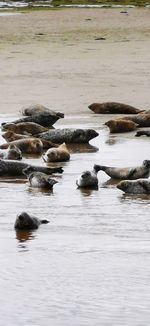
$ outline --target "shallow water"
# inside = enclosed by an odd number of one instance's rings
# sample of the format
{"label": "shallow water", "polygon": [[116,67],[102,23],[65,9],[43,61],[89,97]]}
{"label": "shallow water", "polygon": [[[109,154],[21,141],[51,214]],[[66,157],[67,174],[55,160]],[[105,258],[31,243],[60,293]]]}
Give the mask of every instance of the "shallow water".
{"label": "shallow water", "polygon": [[[149,138],[144,137],[138,138],[134,137],[135,132],[131,133],[110,136],[108,130],[101,123],[107,118],[89,114],[80,116],[70,116],[58,122],[57,127],[72,127],[95,128],[100,135],[89,143],[100,150],[91,152],[85,151],[80,153],[73,149],[70,162],[64,163],[64,172],[62,176],[57,176],[58,182],[54,187],[53,192],[31,189],[26,182],[17,182],[10,180],[0,182],[0,250],[1,268],[0,287],[1,325],[22,326],[28,325],[45,326],[49,325],[58,326],[83,325],[87,326],[106,325],[149,325],[150,313],[149,307],[150,297],[149,285],[150,279],[149,273],[150,265],[150,249],[149,196],[126,196],[109,181],[109,177],[103,172],[99,172],[99,189],[86,191],[77,189],[75,182],[78,176],[83,170],[92,168],[94,163],[116,166],[129,166],[140,165],[144,159],[150,159],[149,148]],[[17,214],[23,210],[50,221],[49,225],[41,225],[37,231],[26,233],[16,233],[14,229],[14,222]],[[35,164],[44,164],[40,157],[34,158],[23,158]],[[1,122],[5,120],[5,116],[1,116]],[[7,116],[8,121],[13,118]],[[1,137],[0,142],[4,142]]]}

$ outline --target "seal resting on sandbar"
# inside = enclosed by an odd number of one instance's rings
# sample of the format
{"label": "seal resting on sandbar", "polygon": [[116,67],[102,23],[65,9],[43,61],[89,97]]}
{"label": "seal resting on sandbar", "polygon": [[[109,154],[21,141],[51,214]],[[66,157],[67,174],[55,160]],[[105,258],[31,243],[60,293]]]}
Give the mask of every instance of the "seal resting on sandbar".
{"label": "seal resting on sandbar", "polygon": [[99,171],[104,171],[107,175],[113,179],[126,179],[133,180],[141,178],[148,178],[150,173],[150,160],[144,160],[141,166],[133,167],[119,168],[115,167],[111,167],[100,165],[94,165],[95,168]]}
{"label": "seal resting on sandbar", "polygon": [[30,215],[26,212],[20,212],[22,213],[18,214],[15,222],[14,227],[17,230],[31,230],[38,229],[38,227],[42,224],[46,224],[50,222],[48,220],[42,219],[42,220],[30,214]]}
{"label": "seal resting on sandbar", "polygon": [[46,132],[42,133],[36,135],[36,137],[43,138],[47,140],[49,140],[55,143],[61,144],[65,142],[66,144],[69,143],[87,143],[92,139],[98,136],[100,134],[93,129],[80,129],[66,128],[64,129],[58,129],[50,130]]}
{"label": "seal resting on sandbar", "polygon": [[26,134],[34,135],[40,133],[45,132],[49,129],[44,127],[43,127],[38,124],[31,122],[27,122],[23,123],[18,123],[17,125],[13,123],[8,123],[3,125],[3,122],[2,125],[2,131],[10,130],[16,133],[23,134],[28,135]]}
{"label": "seal resting on sandbar", "polygon": [[24,162],[20,162],[13,160],[6,160],[0,159],[0,176],[22,176],[20,175],[24,176],[23,171],[26,167],[31,166],[33,167],[34,171],[37,171],[45,173],[49,175],[55,173],[62,173],[63,171],[62,167],[57,167],[53,168],[41,166],[31,165],[33,164],[28,164]]}
{"label": "seal resting on sandbar", "polygon": [[140,179],[132,181],[128,180],[124,180],[117,184],[117,188],[121,190],[126,193],[131,194],[150,194],[150,180]]}
{"label": "seal resting on sandbar", "polygon": [[0,158],[7,160],[21,160],[22,158],[22,153],[20,149],[16,146],[13,144],[11,144],[9,145],[7,150],[0,151]]}
{"label": "seal resting on sandbar", "polygon": [[137,114],[141,112],[143,112],[143,110],[138,109],[130,105],[120,103],[116,102],[104,102],[102,103],[94,103],[89,105],[88,108],[94,112],[94,113],[101,114]]}
{"label": "seal resting on sandbar", "polygon": [[47,112],[53,116],[55,116],[55,115],[59,117],[60,118],[64,118],[64,113],[58,112],[56,112],[40,104],[37,104],[33,105],[25,107],[22,108],[21,113],[26,116],[30,116],[41,113],[46,112]]}
{"label": "seal resting on sandbar", "polygon": [[131,121],[138,124],[138,127],[142,128],[145,127],[150,127],[150,113],[142,113],[132,116],[127,116],[119,118],[116,119],[119,120],[121,119]]}
{"label": "seal resting on sandbar", "polygon": [[60,145],[56,148],[52,148],[48,149],[43,157],[43,160],[48,163],[49,162],[61,162],[70,160],[70,154],[65,143],[64,143]]}
{"label": "seal resting on sandbar", "polygon": [[34,171],[33,167],[29,166],[23,170],[23,173],[27,176],[30,186],[37,188],[47,188],[52,190],[54,185],[59,182],[51,178],[46,174],[42,172]]}
{"label": "seal resting on sandbar", "polygon": [[105,121],[105,125],[109,127],[110,133],[121,133],[125,132],[134,131],[138,126],[138,124],[134,123],[136,122],[120,119],[115,119],[113,120],[114,119],[110,120],[106,122]]}
{"label": "seal resting on sandbar", "polygon": [[22,153],[31,154],[41,154],[43,150],[43,144],[41,140],[37,138],[29,138],[25,139],[22,139],[13,141],[8,143],[3,143],[5,144],[0,145],[0,149],[5,149],[12,145],[16,146],[17,148],[21,150]]}
{"label": "seal resting on sandbar", "polygon": [[141,130],[137,131],[138,132],[134,135],[137,137],[144,136],[142,135],[149,137],[150,137],[150,130]]}
{"label": "seal resting on sandbar", "polygon": [[92,188],[97,188],[98,186],[98,179],[97,174],[99,170],[99,166],[95,165],[94,165],[93,169],[90,171],[87,170],[87,171],[82,172],[82,173],[78,179],[76,180],[76,184],[78,187],[79,188],[85,187]]}

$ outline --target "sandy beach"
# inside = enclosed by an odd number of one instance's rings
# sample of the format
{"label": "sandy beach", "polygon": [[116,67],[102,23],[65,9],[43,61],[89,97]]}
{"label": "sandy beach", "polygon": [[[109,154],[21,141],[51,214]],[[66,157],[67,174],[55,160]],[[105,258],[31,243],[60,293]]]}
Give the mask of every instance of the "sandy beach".
{"label": "sandy beach", "polygon": [[149,19],[150,9],[142,8],[131,8],[129,9],[119,8],[117,9],[64,9],[58,10],[23,12],[19,14],[7,16],[0,16],[0,74],[1,78],[0,97],[0,113],[17,113],[22,106],[30,104],[39,103],[68,114],[86,113],[88,110],[88,105],[93,102],[114,101],[118,101],[130,104],[136,107],[145,109],[150,107],[149,98],[149,90],[150,78],[149,71],[150,59],[149,55],[150,47],[150,40],[149,36],[150,28]]}

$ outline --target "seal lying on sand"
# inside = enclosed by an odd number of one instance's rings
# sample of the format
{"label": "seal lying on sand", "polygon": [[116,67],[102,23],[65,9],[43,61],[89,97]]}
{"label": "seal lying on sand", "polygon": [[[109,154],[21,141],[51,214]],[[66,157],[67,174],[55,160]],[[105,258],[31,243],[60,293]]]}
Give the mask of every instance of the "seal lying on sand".
{"label": "seal lying on sand", "polygon": [[26,167],[31,166],[33,167],[34,171],[37,171],[45,173],[49,175],[53,173],[62,173],[63,171],[62,167],[51,168],[47,167],[40,166],[36,166],[22,162],[20,162],[12,160],[6,160],[0,159],[0,176],[18,176],[22,175],[23,177],[23,171]]}
{"label": "seal lying on sand", "polygon": [[64,118],[64,113],[58,112],[56,112],[44,106],[39,104],[34,104],[36,105],[32,105],[27,107],[23,107],[21,111],[22,114],[26,116],[30,116],[41,113],[46,112],[47,112],[53,116],[55,116],[55,115],[59,117],[60,118]]}
{"label": "seal lying on sand", "polygon": [[0,144],[0,149],[5,149],[9,147],[10,145],[14,145],[15,146],[19,149],[20,149],[22,153],[31,154],[41,154],[43,150],[43,144],[41,140],[37,138],[29,138],[25,139],[22,139],[13,141],[9,143],[5,143],[1,145]]}
{"label": "seal lying on sand", "polygon": [[98,114],[136,114],[144,111],[129,105],[115,102],[105,102],[103,103],[94,103],[88,106],[89,109]]}
{"label": "seal lying on sand", "polygon": [[133,116],[127,116],[119,118],[116,119],[119,120],[121,119],[131,121],[138,124],[138,127],[142,128],[143,127],[150,127],[150,113],[148,114],[144,113],[140,113],[142,114],[138,114]]}
{"label": "seal lying on sand", "polygon": [[21,160],[22,158],[22,154],[20,149],[16,146],[12,144],[9,145],[7,150],[0,151],[0,158],[2,158],[6,160]]}
{"label": "seal lying on sand", "polygon": [[13,123],[2,124],[2,129],[3,131],[10,130],[16,133],[23,134],[27,134],[34,135],[40,133],[45,132],[49,129],[44,127],[43,127],[38,124],[31,122],[27,122],[25,123],[18,123],[17,125]]}
{"label": "seal lying on sand", "polygon": [[42,224],[46,224],[50,222],[47,220],[41,220],[38,218],[32,215],[30,215],[26,212],[20,212],[22,213],[18,214],[14,225],[14,228],[18,230],[27,230],[38,229],[38,227]]}
{"label": "seal lying on sand", "polygon": [[99,165],[94,165],[95,169],[99,170],[98,171],[102,170],[103,171],[109,176],[114,179],[126,179],[133,180],[141,178],[148,178],[150,173],[150,160],[144,160],[141,166],[133,167],[121,168],[111,167]]}
{"label": "seal lying on sand", "polygon": [[[46,112],[40,112],[42,113],[32,115],[27,117],[21,118],[13,121],[11,122],[15,124],[22,123],[30,122],[38,124],[44,127],[48,127],[50,128],[60,117],[55,114],[56,115],[52,115],[51,113],[44,111]],[[5,122],[2,124],[5,125]]]}
{"label": "seal lying on sand", "polygon": [[135,135],[137,137],[144,135],[150,137],[150,130],[145,130],[141,131],[142,130],[138,131],[137,132]]}
{"label": "seal lying on sand", "polygon": [[84,171],[76,181],[76,183],[79,188],[82,187],[97,188],[98,186],[98,181],[97,174],[99,170],[99,166],[95,165],[94,166],[92,171]]}
{"label": "seal lying on sand", "polygon": [[115,120],[110,120],[106,122],[105,121],[105,125],[109,127],[110,131],[110,133],[120,133],[127,132],[135,130],[138,126],[138,124],[137,124],[132,121],[125,120],[121,119],[113,119]]}
{"label": "seal lying on sand", "polygon": [[98,134],[95,130],[91,129],[74,129],[66,128],[64,129],[58,129],[50,130],[46,132],[39,134],[36,135],[36,137],[42,138],[52,141],[52,142],[60,144],[65,142],[66,144],[69,143],[87,143],[92,139],[98,136]]}
{"label": "seal lying on sand", "polygon": [[48,188],[52,190],[54,184],[59,183],[56,180],[52,179],[46,174],[41,172],[37,172],[30,166],[29,166],[23,170],[23,172],[28,178],[28,180],[30,184],[30,186],[37,188]]}
{"label": "seal lying on sand", "polygon": [[48,149],[44,156],[43,157],[44,161],[49,162],[59,162],[68,161],[70,158],[70,154],[65,143],[64,143],[60,145],[56,148],[52,148]]}
{"label": "seal lying on sand", "polygon": [[132,181],[128,180],[121,181],[118,185],[117,183],[117,188],[121,190],[126,193],[131,194],[150,194],[150,180],[140,179]]}

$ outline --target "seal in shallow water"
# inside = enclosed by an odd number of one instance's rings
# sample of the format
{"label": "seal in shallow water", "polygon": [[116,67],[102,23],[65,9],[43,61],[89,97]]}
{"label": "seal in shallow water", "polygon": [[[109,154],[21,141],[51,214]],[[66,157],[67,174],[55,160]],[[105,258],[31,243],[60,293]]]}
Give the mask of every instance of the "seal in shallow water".
{"label": "seal in shallow water", "polygon": [[121,133],[125,132],[134,131],[138,126],[138,124],[134,123],[136,122],[120,119],[114,119],[110,120],[106,122],[105,121],[105,125],[109,127],[110,133]]}
{"label": "seal in shallow water", "polygon": [[41,113],[46,112],[47,112],[53,116],[55,116],[55,115],[59,117],[60,118],[64,118],[64,113],[58,112],[56,112],[44,106],[39,104],[34,104],[36,105],[33,105],[25,107],[22,108],[21,112],[23,115],[30,116]]}
{"label": "seal in shallow water", "polygon": [[126,193],[131,194],[150,194],[150,180],[140,179],[132,181],[128,180],[124,180],[117,184],[117,188],[121,190]]}
{"label": "seal in shallow water", "polygon": [[150,173],[150,160],[144,160],[141,166],[125,168],[110,167],[101,165],[94,165],[95,168],[103,171],[109,176],[114,179],[126,179],[133,180],[141,178],[148,178]]}
{"label": "seal in shallow water", "polygon": [[99,166],[95,165],[94,165],[93,169],[90,171],[84,171],[76,181],[76,183],[79,188],[82,187],[97,188],[98,186],[98,181],[97,174],[99,170]]}
{"label": "seal in shallow water", "polygon": [[136,114],[144,111],[142,110],[140,110],[130,105],[120,103],[116,102],[106,102],[102,103],[93,103],[87,107],[95,113],[100,114]]}
{"label": "seal in shallow water", "polygon": [[19,149],[20,149],[22,153],[31,154],[38,154],[42,153],[43,149],[43,144],[41,140],[37,138],[28,138],[26,139],[22,139],[13,141],[8,143],[3,143],[5,144],[0,145],[0,149],[8,148],[10,145],[14,145],[15,146]]}
{"label": "seal in shallow water", "polygon": [[12,144],[9,145],[7,150],[0,151],[0,158],[4,159],[5,160],[21,160],[22,158],[22,153],[20,149],[16,146]]}
{"label": "seal in shallow water", "polygon": [[48,149],[44,156],[43,157],[44,161],[49,162],[59,162],[68,161],[70,158],[70,154],[65,143],[64,143],[60,145],[56,148],[52,148]]}
{"label": "seal in shallow water", "polygon": [[52,190],[54,185],[54,184],[59,183],[55,180],[50,178],[47,174],[40,172],[38,172],[34,171],[33,167],[29,166],[23,170],[23,173],[27,176],[30,186],[37,188],[48,188]]}
{"label": "seal in shallow water", "polygon": [[6,160],[0,159],[0,176],[20,176],[20,175],[24,176],[23,171],[26,167],[31,166],[33,167],[34,171],[37,171],[45,173],[49,175],[53,173],[62,173],[63,171],[62,167],[51,168],[42,166],[38,166],[30,164],[24,163],[25,162],[20,162],[12,160]]}
{"label": "seal in shallow water", "polygon": [[27,134],[34,135],[40,133],[45,132],[49,129],[44,127],[43,127],[38,124],[31,122],[26,122],[24,123],[18,123],[17,125],[13,123],[2,124],[2,129],[3,131],[10,130],[16,133],[23,134]]}
{"label": "seal in shallow water", "polygon": [[30,215],[26,212],[20,212],[22,213],[18,214],[14,225],[14,228],[18,230],[27,230],[38,229],[38,228],[41,224],[45,224],[49,223],[49,221],[44,219],[40,220],[40,219],[32,215]]}
{"label": "seal in shallow water", "polygon": [[52,141],[52,142],[60,144],[65,142],[66,144],[69,143],[87,143],[92,139],[98,136],[98,132],[92,129],[80,129],[66,128],[64,129],[58,129],[50,130],[46,132],[38,134],[35,136],[37,137]]}

